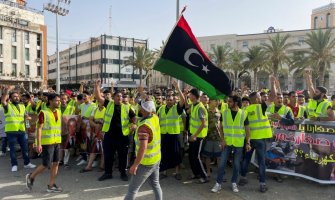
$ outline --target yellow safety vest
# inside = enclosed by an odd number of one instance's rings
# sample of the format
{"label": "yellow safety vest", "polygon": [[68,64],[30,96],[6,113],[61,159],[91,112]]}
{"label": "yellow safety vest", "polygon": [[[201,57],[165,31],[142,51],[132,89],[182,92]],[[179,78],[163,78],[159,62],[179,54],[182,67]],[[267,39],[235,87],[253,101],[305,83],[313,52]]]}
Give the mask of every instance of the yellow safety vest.
{"label": "yellow safety vest", "polygon": [[50,109],[50,108],[45,109],[47,110],[41,110],[41,114],[42,112],[44,115],[44,119],[42,131],[41,140],[41,145],[45,145],[60,144],[61,142],[61,113],[59,109],[56,109],[58,120],[56,121],[53,113]]}
{"label": "yellow safety vest", "polygon": [[161,145],[160,147],[161,139],[161,135],[160,130],[159,119],[157,115],[153,114],[153,116],[142,120],[136,131],[134,139],[136,146],[135,151],[136,149],[136,155],[138,154],[139,146],[140,148],[140,143],[138,137],[138,132],[139,128],[143,125],[145,125],[151,129],[153,136],[152,140],[149,144],[148,142],[147,148],[145,152],[144,157],[141,161],[141,164],[146,166],[151,165],[153,165],[157,163],[161,160]]}
{"label": "yellow safety vest", "polygon": [[[25,128],[24,114],[25,116],[25,106],[22,104],[18,104],[18,108],[13,104],[12,103],[8,103],[8,112],[4,113],[6,125],[5,123],[5,132],[22,131],[23,133],[26,129]],[[19,111],[18,109],[19,107]]]}
{"label": "yellow safety vest", "polygon": [[224,111],[224,110],[228,109],[228,104],[226,103],[222,100],[220,112],[221,111],[222,114]]}
{"label": "yellow safety vest", "polygon": [[327,108],[330,106],[332,106],[331,102],[324,100],[318,105],[318,102],[316,100],[312,99],[310,99],[307,106],[308,116],[308,118],[315,117],[326,117],[328,116],[327,112]]}
{"label": "yellow safety vest", "polygon": [[37,114],[36,111],[33,110],[30,101],[27,106],[26,105],[25,109],[28,114]]}
{"label": "yellow safety vest", "polygon": [[105,114],[106,108],[105,107],[101,110],[98,108],[96,108],[94,115],[94,119],[103,119]]}
{"label": "yellow safety vest", "polygon": [[[290,107],[283,105],[282,105],[278,111],[277,113],[280,115],[285,117],[287,114],[287,113],[291,112],[292,116],[292,118],[293,116],[294,118],[293,113]],[[272,114],[276,113],[275,112],[275,104],[273,103],[267,108],[267,112],[271,113]],[[277,121],[279,120],[274,120]]]}
{"label": "yellow safety vest", "polygon": [[261,139],[272,138],[272,131],[269,120],[267,116],[268,115],[263,115],[262,110],[261,104],[250,104],[246,109],[246,110],[248,113],[248,118],[250,130],[250,139]]}
{"label": "yellow safety vest", "polygon": [[48,108],[46,104],[46,103],[41,100],[37,102],[36,109],[37,110],[41,107],[40,111],[41,110],[46,110]]}
{"label": "yellow safety vest", "polygon": [[200,128],[201,124],[201,120],[199,117],[198,113],[200,106],[205,112],[205,119],[206,121],[205,126],[202,131],[201,131],[197,137],[199,138],[203,138],[207,136],[208,128],[208,113],[206,109],[202,103],[200,101],[196,106],[192,105],[191,108],[190,125],[190,132],[192,135],[196,133],[196,131]]}
{"label": "yellow safety vest", "polygon": [[159,120],[160,122],[161,134],[180,134],[180,123],[179,119],[180,115],[178,115],[177,109],[177,105],[172,106],[169,110],[167,114],[166,115],[165,109],[166,111],[166,105],[162,105],[158,111]]}
{"label": "yellow safety vest", "polygon": [[75,106],[72,106],[74,105],[69,103],[71,102],[69,102],[66,107],[62,114],[62,116],[65,116],[74,115],[75,110]]}
{"label": "yellow safety vest", "polygon": [[247,112],[243,110],[239,109],[234,119],[232,118],[231,109],[226,109],[222,114],[222,123],[224,135],[224,139],[227,145],[230,146],[238,147],[242,147],[244,146],[245,134],[245,128],[244,123],[247,117]]}
{"label": "yellow safety vest", "polygon": [[[123,104],[121,104],[121,124],[123,135],[125,136],[129,135],[130,131],[130,129],[129,124],[130,126],[129,119],[129,113],[130,107]],[[104,132],[108,132],[110,127],[110,124],[114,114],[114,109],[115,105],[113,101],[110,101],[107,106],[105,113],[104,120],[104,122],[102,130]]]}
{"label": "yellow safety vest", "polygon": [[[88,118],[91,116],[92,112],[97,106],[95,103],[90,103],[90,104],[86,111],[84,112],[86,113],[83,113],[81,112],[81,113],[83,117]],[[80,106],[80,108],[81,110],[82,111],[84,106],[85,106],[85,103],[82,103]]]}

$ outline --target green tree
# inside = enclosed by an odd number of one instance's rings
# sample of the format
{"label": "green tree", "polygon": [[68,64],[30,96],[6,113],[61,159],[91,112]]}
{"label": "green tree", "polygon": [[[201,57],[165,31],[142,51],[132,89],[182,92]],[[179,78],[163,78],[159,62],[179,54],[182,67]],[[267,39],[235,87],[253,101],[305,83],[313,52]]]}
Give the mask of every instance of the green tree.
{"label": "green tree", "polygon": [[246,60],[244,63],[246,69],[252,71],[254,75],[254,83],[253,83],[255,91],[257,88],[257,80],[258,78],[257,73],[260,71],[267,70],[268,61],[266,59],[266,54],[260,46],[254,46],[250,48],[249,48],[247,53],[246,54]]}
{"label": "green tree", "polygon": [[226,70],[228,67],[228,63],[229,57],[231,50],[231,48],[227,45],[221,46],[223,45],[217,45],[219,46],[212,47],[211,52],[208,53],[208,54],[210,58],[213,62],[218,67],[222,70]]}
{"label": "green tree", "polygon": [[235,49],[229,54],[228,66],[228,70],[229,69],[233,72],[234,78],[234,83],[235,87],[238,87],[238,74],[244,70],[245,68],[243,61],[244,62],[245,55],[244,53],[239,51]]}
{"label": "green tree", "polygon": [[331,63],[335,61],[335,57],[333,51],[333,50],[335,46],[335,39],[331,37],[332,35],[332,30],[327,28],[326,32],[320,29],[317,31],[312,31],[311,33],[307,33],[307,38],[305,42],[309,45],[310,49],[306,51],[307,56],[308,60],[308,66],[309,66],[317,72],[318,76],[315,78],[319,80],[319,85],[324,86],[324,79],[326,71],[330,69]]}
{"label": "green tree", "polygon": [[143,77],[143,71],[145,71],[147,76],[151,69],[152,70],[154,58],[154,53],[153,53],[145,47],[143,46],[141,47],[135,47],[134,50],[134,56],[130,56],[124,57],[125,61],[125,62],[124,66],[128,66],[130,65],[134,67],[134,70],[139,70],[140,76],[140,85],[142,85]]}
{"label": "green tree", "polygon": [[278,33],[273,37],[269,37],[269,42],[271,43],[266,43],[262,44],[262,47],[265,53],[267,58],[271,63],[272,65],[270,69],[276,77],[278,76],[278,72],[279,70],[285,63],[288,64],[290,60],[289,61],[289,56],[288,52],[289,48],[294,46],[298,43],[288,42],[288,40],[290,36],[289,34],[282,36]]}

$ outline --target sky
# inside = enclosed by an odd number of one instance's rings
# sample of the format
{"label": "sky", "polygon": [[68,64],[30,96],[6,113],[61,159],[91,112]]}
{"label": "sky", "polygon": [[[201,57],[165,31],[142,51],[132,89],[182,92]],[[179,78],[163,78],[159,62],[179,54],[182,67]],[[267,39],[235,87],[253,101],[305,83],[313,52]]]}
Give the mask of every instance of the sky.
{"label": "sky", "polygon": [[[69,45],[88,40],[91,37],[96,37],[102,34],[110,34],[114,36],[118,36],[141,39],[148,39],[149,43],[149,48],[159,48],[164,40],[166,40],[176,21],[176,0],[72,0],[68,8],[70,12],[68,15],[59,19],[60,46],[60,50],[67,48]],[[310,29],[310,16],[314,8],[329,4],[332,0],[180,0],[180,9],[186,5],[188,5],[184,15],[196,37],[205,36],[227,34],[241,34],[260,33],[272,26],[277,29],[290,30]],[[48,54],[55,53],[56,31],[55,15],[45,11],[45,22],[48,27]],[[43,4],[51,2],[49,0],[27,0],[27,6],[41,10],[43,9]],[[110,7],[112,19],[110,21]]]}

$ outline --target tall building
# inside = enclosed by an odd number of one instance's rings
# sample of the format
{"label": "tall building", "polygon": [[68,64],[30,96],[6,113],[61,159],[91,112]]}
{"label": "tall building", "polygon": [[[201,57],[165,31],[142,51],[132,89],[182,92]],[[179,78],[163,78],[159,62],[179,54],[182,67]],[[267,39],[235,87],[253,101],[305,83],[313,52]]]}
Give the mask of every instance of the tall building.
{"label": "tall building", "polygon": [[0,3],[0,84],[6,84],[13,85],[24,84],[25,88],[31,91],[34,88],[39,88],[47,83],[47,28],[44,21],[44,16],[42,12],[27,6],[25,0],[1,0]]}
{"label": "tall building", "polygon": [[[268,42],[268,38],[274,36],[278,33],[283,35],[288,34],[290,35],[288,42],[294,42],[298,44],[288,50],[291,52],[296,50],[307,49],[310,47],[305,43],[306,34],[317,29],[326,29],[328,28],[335,29],[335,4],[333,3],[312,10],[311,19],[311,29],[286,31],[281,30],[271,27],[262,33],[240,35],[234,34],[199,37],[197,38],[201,46],[205,52],[211,52],[213,47],[220,45],[227,45],[242,52],[247,52],[250,47],[258,45],[258,46]],[[287,66],[283,66],[284,70],[282,70],[279,77],[282,89],[291,90],[306,89],[306,84],[301,72],[297,71],[289,71]],[[261,71],[257,72],[257,81],[255,86],[253,72],[243,80],[239,80],[238,87],[246,84],[250,87],[257,88],[269,87],[269,73],[265,71]],[[325,76],[325,85],[332,94],[335,90],[335,77],[330,74],[335,70],[335,63],[331,63],[331,70]],[[233,77],[232,73],[228,71],[228,76]]]}
{"label": "tall building", "polygon": [[[77,87],[82,82],[89,82],[97,79],[101,79],[104,86],[110,86],[113,81],[117,87],[137,87],[140,79],[139,71],[134,69],[132,66],[125,66],[125,57],[134,56],[134,47],[141,47],[139,46],[147,47],[147,40],[112,36],[108,35],[101,35],[100,37],[92,38],[90,40],[71,46],[71,47],[60,52],[60,74],[61,88],[63,89],[71,87]],[[57,75],[56,54],[48,56],[48,69],[49,85],[54,85]],[[142,79],[145,75],[144,72]]]}

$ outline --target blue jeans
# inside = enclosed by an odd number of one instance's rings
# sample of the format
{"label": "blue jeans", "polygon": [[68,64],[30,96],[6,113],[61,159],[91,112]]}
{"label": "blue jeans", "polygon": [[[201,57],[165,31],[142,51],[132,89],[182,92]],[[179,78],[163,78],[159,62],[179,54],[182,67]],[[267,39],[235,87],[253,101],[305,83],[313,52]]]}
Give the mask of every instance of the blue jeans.
{"label": "blue jeans", "polygon": [[259,182],[261,183],[265,183],[265,172],[266,168],[265,163],[266,143],[266,139],[260,139],[256,140],[250,140],[251,146],[252,147],[251,151],[245,153],[244,155],[244,159],[242,163],[241,171],[241,175],[242,177],[246,177],[246,176],[252,155],[254,150],[256,150],[256,154],[258,162],[259,168],[259,178],[260,176]]}
{"label": "blue jeans", "polygon": [[8,142],[9,142],[10,151],[11,165],[13,166],[18,165],[17,163],[15,145],[16,147],[16,141],[19,143],[24,161],[24,165],[26,165],[30,163],[30,160],[28,154],[28,135],[24,132],[14,132],[16,133],[10,132],[12,133],[7,133]]}
{"label": "blue jeans", "polygon": [[225,147],[222,153],[221,154],[221,162],[219,166],[218,171],[216,182],[220,184],[224,183],[223,182],[223,178],[225,174],[225,169],[227,161],[232,151],[233,153],[234,151],[233,160],[233,174],[231,180],[232,183],[236,183],[240,169],[240,164],[242,156],[243,151],[243,147],[225,146]]}
{"label": "blue jeans", "polygon": [[150,183],[153,189],[155,197],[156,200],[161,200],[163,199],[162,192],[159,181],[159,167],[160,163],[158,162],[157,164],[150,166],[145,166],[140,164],[138,167],[136,174],[132,176],[130,181],[127,195],[125,196],[125,200],[134,200],[137,193],[140,188],[145,182],[148,178],[150,180],[149,184]]}
{"label": "blue jeans", "polygon": [[8,139],[7,137],[2,137],[2,150],[1,148],[2,153],[6,153],[7,149],[7,145]]}

